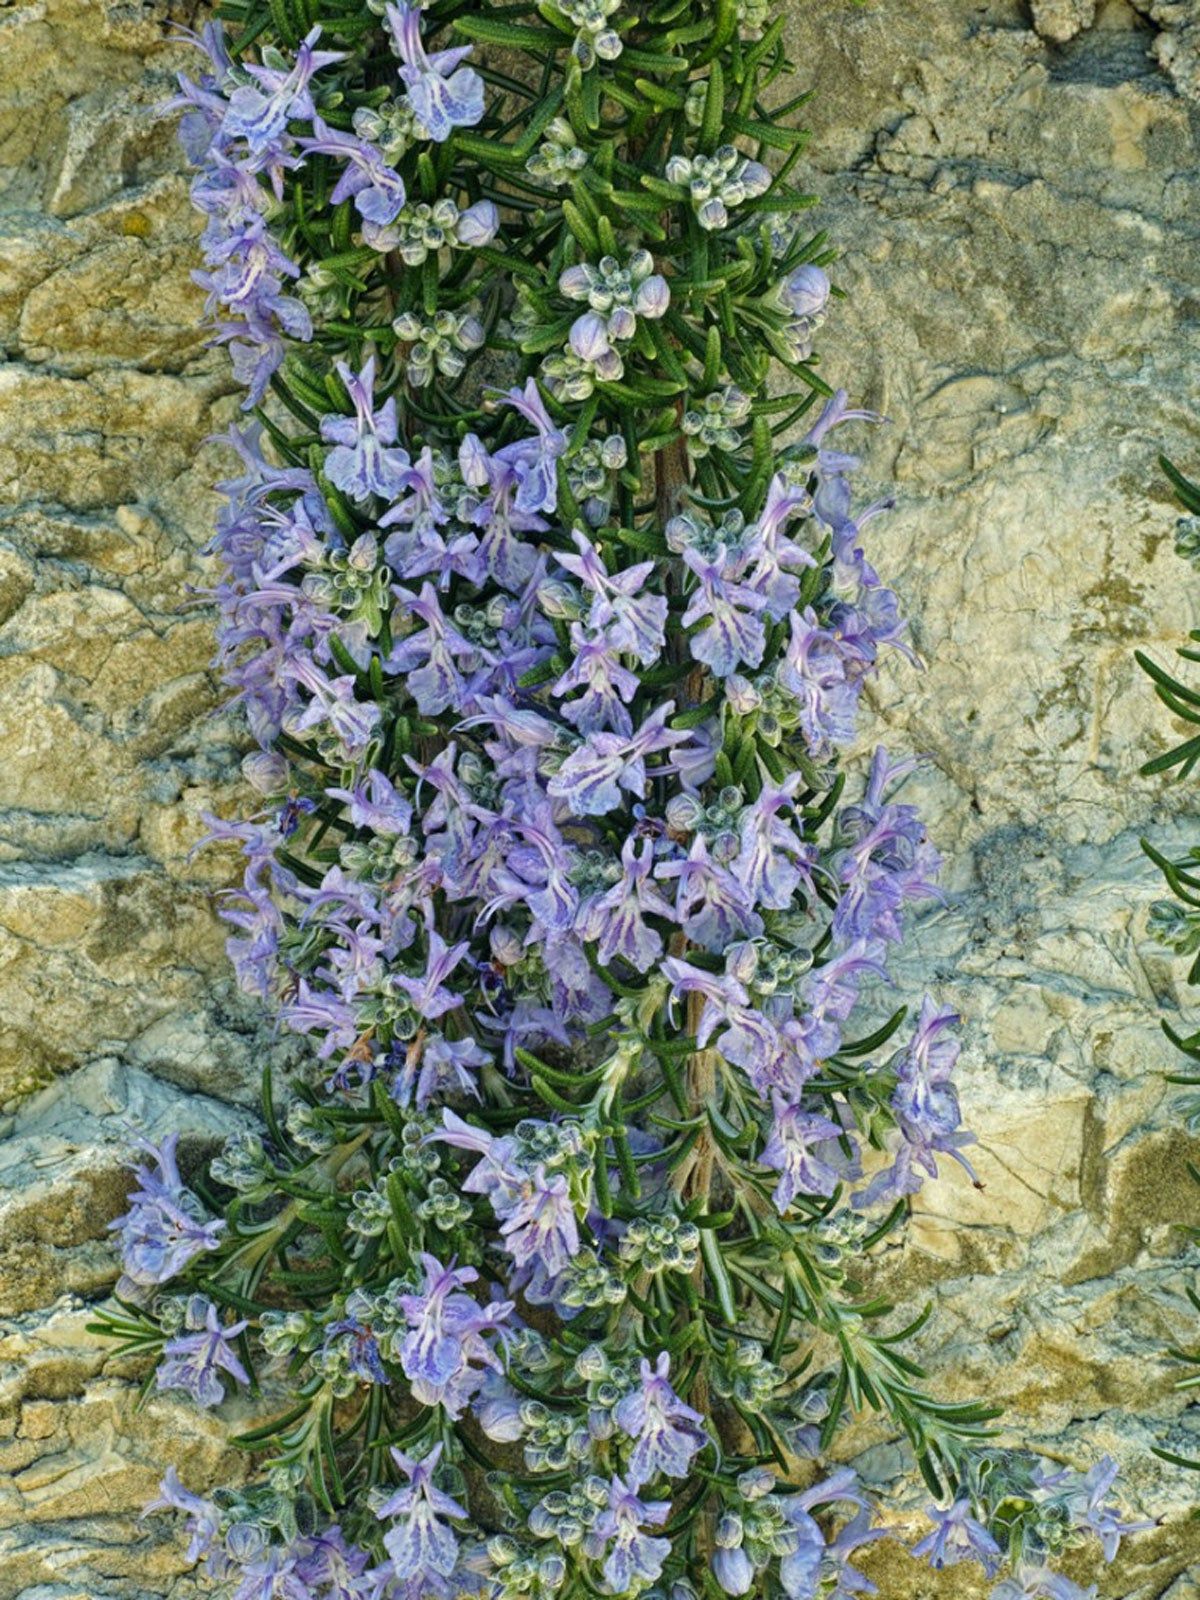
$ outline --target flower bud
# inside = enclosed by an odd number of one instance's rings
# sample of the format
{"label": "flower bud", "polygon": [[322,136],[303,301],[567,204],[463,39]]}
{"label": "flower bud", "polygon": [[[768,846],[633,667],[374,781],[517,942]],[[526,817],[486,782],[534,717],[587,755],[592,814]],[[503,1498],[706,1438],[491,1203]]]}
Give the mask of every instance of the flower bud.
{"label": "flower bud", "polygon": [[797,268],[784,279],[779,287],[778,298],[785,308],[797,317],[815,317],[824,310],[830,294],[830,282],[828,276],[821,268],[807,263]]}
{"label": "flower bud", "polygon": [[570,349],[582,360],[594,364],[609,352],[608,332],[604,318],[593,312],[588,312],[577,319],[571,328],[569,336]]}
{"label": "flower bud", "polygon": [[744,985],[750,983],[754,978],[759,966],[759,955],[757,947],[752,941],[746,940],[737,943],[729,947],[726,953],[726,971],[728,975]]}
{"label": "flower bud", "polygon": [[241,765],[242,775],[259,794],[266,796],[278,793],[286,787],[289,773],[289,763],[278,751],[257,751],[244,756]]}
{"label": "flower bud", "polygon": [[652,319],[658,319],[665,315],[670,303],[670,291],[666,278],[659,274],[653,274],[638,285],[634,300],[634,308],[637,315]]}
{"label": "flower bud", "polygon": [[740,674],[732,674],[725,682],[725,693],[727,701],[733,710],[740,715],[748,715],[760,708],[762,704],[761,694],[750,681]]}
{"label": "flower bud", "polygon": [[718,1520],[715,1532],[715,1541],[718,1547],[724,1549],[735,1549],[741,1545],[744,1535],[744,1529],[741,1517],[735,1512],[725,1511]]}
{"label": "flower bud", "polygon": [[497,208],[491,200],[484,200],[475,203],[459,215],[456,226],[456,236],[460,244],[469,249],[489,244],[496,236],[499,226],[499,216]]}
{"label": "flower bud", "polygon": [[514,965],[520,961],[524,953],[522,942],[516,931],[505,925],[497,924],[490,930],[489,941],[491,953],[496,961],[505,966]]}
{"label": "flower bud", "polygon": [[739,1596],[747,1593],[752,1586],[754,1574],[752,1564],[744,1548],[732,1549],[719,1548],[714,1554],[712,1560],[713,1575],[724,1592],[731,1596]]}

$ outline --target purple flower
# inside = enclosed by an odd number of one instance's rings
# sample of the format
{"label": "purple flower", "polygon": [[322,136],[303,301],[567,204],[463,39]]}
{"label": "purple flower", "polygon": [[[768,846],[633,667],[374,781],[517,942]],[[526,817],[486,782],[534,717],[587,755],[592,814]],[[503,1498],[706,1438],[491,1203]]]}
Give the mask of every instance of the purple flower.
{"label": "purple flower", "polygon": [[325,792],[329,798],[343,801],[348,807],[351,821],[355,827],[367,829],[376,835],[395,836],[407,834],[412,822],[412,806],[384,773],[372,767],[357,781],[352,789],[329,787]]}
{"label": "purple flower", "polygon": [[[467,1124],[447,1108],[443,1113],[443,1129],[435,1137],[456,1147],[479,1153],[482,1158],[462,1183],[463,1191],[486,1195],[499,1221],[505,1248],[521,1271],[513,1286],[529,1281],[531,1296],[549,1297],[554,1281],[580,1250],[579,1229],[567,1176],[562,1171],[548,1172],[544,1161],[526,1155],[515,1135],[496,1136]],[[539,1127],[531,1121],[521,1126]]]}
{"label": "purple flower", "polygon": [[218,1307],[198,1295],[188,1303],[187,1325],[199,1331],[178,1335],[165,1343],[162,1360],[156,1374],[156,1385],[159,1390],[181,1389],[191,1395],[198,1405],[207,1408],[220,1404],[224,1397],[224,1389],[218,1373],[221,1369],[240,1384],[249,1385],[250,1379],[232,1347],[232,1341],[249,1325],[245,1320],[225,1326],[221,1324]]}
{"label": "purple flower", "polygon": [[682,618],[682,626],[689,627],[707,617],[708,625],[689,636],[688,645],[693,658],[705,664],[718,677],[729,677],[742,664],[756,668],[761,662],[765,646],[765,627],[758,614],[768,606],[766,597],[749,586],[728,577],[726,551],[720,546],[711,560],[693,549],[684,549],[683,560],[699,579],[699,586]]}
{"label": "purple flower", "polygon": [[1111,1563],[1117,1555],[1121,1539],[1124,1535],[1147,1530],[1157,1525],[1153,1520],[1123,1520],[1119,1506],[1105,1501],[1120,1471],[1114,1458],[1105,1456],[1084,1475],[1068,1469],[1052,1474],[1039,1474],[1038,1487],[1046,1493],[1046,1499],[1064,1506],[1079,1531],[1094,1533],[1101,1542],[1105,1561]]}
{"label": "purple flower", "polygon": [[784,820],[784,809],[795,809],[795,794],[805,781],[799,773],[790,775],[781,785],[766,781],[757,800],[742,813],[739,852],[731,869],[744,887],[750,903],[772,911],[790,909],[798,887],[804,886],[810,903],[815,895],[813,876],[817,858],[816,846],[805,842],[797,831]]}
{"label": "purple flower", "polygon": [[478,658],[475,646],[446,621],[436,590],[426,581],[418,597],[402,590],[397,591],[411,613],[426,626],[398,640],[387,663],[389,671],[406,675],[407,684],[423,716],[435,716],[453,707],[461,708],[465,695],[465,685],[459,667]]}
{"label": "purple flower", "polygon": [[586,686],[582,697],[561,706],[562,715],[584,734],[607,730],[627,735],[633,730],[627,706],[638,689],[639,679],[623,665],[608,639],[603,635],[590,639],[579,623],[572,623],[570,633],[572,652],[571,663],[550,689],[553,696],[562,696],[581,686]]}
{"label": "purple flower", "polygon": [[550,794],[566,801],[574,815],[600,816],[622,805],[621,788],[640,799],[645,795],[648,777],[645,759],[648,755],[671,748],[687,739],[687,733],[667,728],[665,723],[674,710],[674,702],[668,702],[653,711],[632,735],[601,732],[588,735],[580,747],[569,756],[547,786]]}
{"label": "purple flower", "polygon": [[853,676],[847,655],[836,636],[818,625],[815,613],[809,608],[802,614],[792,614],[790,641],[776,672],[779,683],[796,697],[802,730],[812,749],[820,754],[831,746],[848,744],[854,737],[860,683]]}
{"label": "purple flower", "polygon": [[630,835],[622,849],[622,875],[609,890],[591,896],[582,903],[576,921],[576,929],[583,939],[598,941],[597,958],[606,966],[619,956],[641,973],[648,972],[662,954],[664,946],[661,935],[645,923],[645,916],[656,915],[674,922],[674,910],[655,888],[651,876],[654,859],[654,842],[645,839],[639,856],[636,836]]}
{"label": "purple flower", "polygon": [[828,1158],[838,1154],[835,1142],[843,1133],[843,1129],[827,1117],[804,1111],[799,1105],[787,1105],[779,1094],[774,1097],[775,1115],[770,1136],[759,1157],[762,1164],[779,1172],[781,1176],[773,1195],[774,1203],[781,1214],[787,1211],[797,1194],[832,1196],[842,1176],[837,1169]]}
{"label": "purple flower", "polygon": [[979,1562],[988,1576],[993,1576],[1003,1559],[1003,1551],[987,1528],[971,1515],[971,1501],[962,1497],[945,1510],[930,1506],[926,1512],[935,1525],[934,1530],[911,1549],[914,1556],[928,1559],[935,1571],[969,1559]]}
{"label": "purple flower", "polygon": [[582,532],[575,530],[571,536],[580,554],[572,556],[556,552],[554,559],[579,579],[593,596],[587,625],[595,633],[603,633],[615,649],[633,654],[642,665],[649,666],[655,662],[664,643],[668,604],[665,596],[640,593],[656,564],[652,561],[637,563],[610,576],[598,551]]}
{"label": "purple flower", "polygon": [[395,398],[391,396],[379,411],[374,411],[375,356],[368,356],[358,376],[352,373],[345,361],[337,361],[336,369],[356,410],[353,418],[334,415],[322,417],[320,428],[322,438],[336,447],[326,455],[324,471],[331,482],[356,501],[367,501],[373,494],[390,501],[402,491],[411,461],[406,451],[397,447],[398,429]]}
{"label": "purple flower", "polygon": [[499,212],[494,202],[482,199],[460,212],[455,228],[456,236],[460,245],[467,248],[478,248],[491,243],[499,229]]}
{"label": "purple flower", "polygon": [[662,1473],[672,1477],[687,1477],[692,1457],[709,1443],[702,1415],[679,1399],[669,1381],[670,1355],[662,1351],[653,1367],[644,1357],[640,1363],[638,1385],[618,1402],[613,1412],[613,1419],[622,1432],[635,1441],[627,1467],[627,1480],[635,1490]]}
{"label": "purple flower", "polygon": [[605,382],[618,382],[624,374],[624,363],[620,354],[610,341],[611,337],[607,319],[596,312],[590,311],[581,315],[571,326],[568,337],[568,350],[582,363],[593,370],[596,378]]}
{"label": "purple flower", "polygon": [[386,1385],[390,1380],[381,1355],[378,1340],[372,1330],[361,1323],[356,1317],[349,1316],[328,1325],[322,1350],[327,1354],[335,1350],[344,1358],[347,1370],[361,1381],[369,1384]]}
{"label": "purple flower", "polygon": [[108,1225],[119,1234],[125,1283],[139,1292],[163,1284],[179,1274],[195,1255],[216,1249],[227,1226],[223,1219],[207,1220],[198,1198],[182,1183],[174,1157],[179,1135],[171,1133],[159,1148],[138,1140],[160,1168],[157,1173],[144,1164],[133,1167],[139,1186],[131,1195],[128,1212]]}
{"label": "purple flower", "polygon": [[316,71],[345,57],[343,52],[321,51],[313,49],[322,32],[320,26],[314,26],[298,48],[294,65],[287,71],[274,66],[245,63],[244,68],[256,81],[256,85],[240,85],[233,90],[221,129],[225,137],[244,138],[252,153],[261,155],[276,146],[286,133],[289,120],[309,120],[316,114],[308,84]]}
{"label": "purple flower", "polygon": [[822,268],[806,263],[795,269],[783,280],[779,290],[779,297],[784,306],[796,317],[810,318],[820,315],[824,310],[830,296],[830,280]]}
{"label": "purple flower", "polygon": [[445,1098],[448,1094],[459,1093],[479,1099],[476,1072],[491,1062],[492,1056],[471,1038],[452,1041],[435,1032],[402,1048],[402,1060],[392,1080],[391,1095],[401,1105],[415,1104],[419,1110],[425,1110],[433,1100]]}
{"label": "purple flower", "polygon": [[444,983],[470,949],[469,941],[462,941],[449,947],[435,929],[430,929],[428,935],[429,950],[425,974],[415,978],[403,973],[394,974],[393,982],[407,994],[414,1009],[426,1020],[435,1020],[462,1004],[462,997],[445,988]]}
{"label": "purple flower", "polygon": [[732,870],[711,859],[705,838],[697,832],[686,859],[661,863],[655,871],[659,879],[678,879],[675,915],[687,936],[702,948],[715,953],[725,950],[734,940],[756,937],[763,931],[763,920],[753,909],[745,886]]}
{"label": "purple flower", "polygon": [[755,1575],[753,1563],[743,1545],[739,1543],[732,1547],[719,1547],[714,1551],[711,1562],[712,1573],[718,1584],[726,1594],[737,1597],[746,1594],[753,1584]]}
{"label": "purple flower", "polygon": [[376,1576],[368,1571],[371,1559],[366,1552],[348,1543],[337,1524],[330,1524],[319,1533],[301,1541],[299,1558],[296,1565],[296,1574],[306,1586],[305,1600],[314,1591],[321,1593],[321,1600],[375,1600],[380,1593]]}
{"label": "purple flower", "polygon": [[482,1374],[481,1382],[471,1404],[471,1410],[485,1436],[495,1442],[513,1443],[521,1439],[525,1427],[521,1418],[522,1400],[502,1372],[489,1369]]}
{"label": "purple flower", "polygon": [[1016,1576],[1005,1579],[991,1592],[991,1600],[1097,1600],[1098,1586],[1093,1584],[1085,1588],[1045,1567],[1021,1563]]}
{"label": "purple flower", "polygon": [[636,1493],[636,1485],[625,1483],[615,1475],[610,1482],[608,1504],[598,1517],[586,1541],[587,1553],[596,1558],[607,1549],[602,1570],[610,1592],[615,1595],[637,1593],[653,1584],[661,1574],[664,1562],[671,1550],[671,1540],[650,1536],[641,1531],[644,1525],[661,1526],[670,1515],[670,1503],[661,1501],[643,1502]]}
{"label": "purple flower", "polygon": [[171,1466],[167,1470],[159,1488],[159,1497],[145,1505],[143,1516],[164,1509],[183,1512],[188,1518],[187,1528],[190,1538],[186,1561],[190,1564],[207,1555],[213,1546],[220,1530],[220,1514],[213,1503],[189,1491],[181,1484],[175,1468]]}
{"label": "purple flower", "polygon": [[324,726],[340,742],[349,758],[353,759],[365,751],[381,718],[381,708],[372,701],[360,701],[357,697],[355,676],[348,674],[331,679],[310,661],[295,660],[287,667],[287,676],[295,683],[309,690],[312,697],[306,705],[298,704],[284,713],[283,722],[287,732],[297,736]]}
{"label": "purple flower", "polygon": [[440,1442],[419,1462],[393,1447],[389,1453],[409,1481],[377,1508],[376,1515],[379,1521],[392,1521],[383,1541],[397,1579],[403,1582],[413,1578],[448,1578],[454,1571],[458,1555],[458,1539],[444,1519],[466,1520],[469,1514],[460,1504],[435,1486],[432,1479],[444,1446]]}
{"label": "purple flower", "polygon": [[444,1267],[434,1256],[423,1252],[419,1258],[426,1277],[420,1293],[400,1295],[399,1304],[411,1330],[400,1343],[399,1362],[412,1384],[412,1393],[424,1405],[442,1405],[451,1418],[458,1418],[483,1379],[485,1368],[500,1369],[499,1361],[483,1337],[484,1332],[497,1332],[514,1307],[510,1301],[493,1302],[485,1309],[463,1289],[479,1277],[473,1268]]}
{"label": "purple flower", "polygon": [[400,76],[406,86],[406,98],[415,118],[432,142],[445,142],[455,127],[476,125],[484,115],[483,81],[476,72],[459,64],[471,54],[471,45],[426,54],[420,31],[421,11],[419,7],[388,4],[385,13],[395,52],[401,61]]}
{"label": "purple flower", "polygon": [[533,439],[522,439],[497,449],[492,459],[507,466],[514,475],[516,483],[514,502],[516,510],[522,514],[553,513],[557,504],[557,461],[567,449],[567,434],[553,423],[534,379],[529,377],[523,389],[512,388],[500,398],[500,403],[512,408],[535,427]]}
{"label": "purple flower", "polygon": [[387,225],[394,221],[405,204],[406,194],[402,179],[384,160],[380,151],[373,145],[350,133],[331,129],[318,117],[313,117],[314,137],[301,139],[298,144],[306,151],[328,154],[345,163],[345,169],[329,197],[329,203],[334,206],[353,196],[357,212],[366,220],[379,225]]}
{"label": "purple flower", "polygon": [[827,1551],[823,1532],[811,1513],[814,1508],[823,1504],[846,1501],[864,1507],[865,1502],[852,1469],[843,1467],[826,1479],[800,1494],[787,1497],[779,1503],[790,1526],[789,1548],[780,1557],[780,1583],[789,1600],[815,1600]]}
{"label": "purple flower", "polygon": [[960,1047],[950,1031],[959,1021],[955,1013],[938,1009],[929,995],[924,996],[913,1040],[897,1060],[897,1084],[891,1103],[900,1129],[901,1143],[893,1164],[875,1177],[865,1191],[853,1198],[856,1206],[866,1207],[919,1191],[922,1181],[915,1168],[920,1168],[931,1177],[937,1175],[937,1153],[947,1154],[961,1165],[978,1186],[979,1180],[960,1147],[973,1142],[973,1135],[960,1130],[961,1116],[957,1094],[950,1080]]}

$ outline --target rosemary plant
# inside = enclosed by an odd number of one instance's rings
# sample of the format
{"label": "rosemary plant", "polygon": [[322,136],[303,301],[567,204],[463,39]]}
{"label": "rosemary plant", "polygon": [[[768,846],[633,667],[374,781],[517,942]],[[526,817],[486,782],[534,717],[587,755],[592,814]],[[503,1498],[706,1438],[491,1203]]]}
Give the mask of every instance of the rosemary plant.
{"label": "rosemary plant", "polygon": [[756,0],[375,5],[349,0],[231,0],[198,40],[208,61],[178,96],[204,229],[209,314],[248,397],[218,531],[221,666],[259,747],[244,763],[263,809],[211,829],[245,851],[245,882],[225,907],[239,981],[313,1044],[309,1071],[263,1088],[261,1129],[234,1139],[189,1186],[170,1143],[148,1155],[119,1234],[125,1264],[119,1307],[97,1325],[158,1359],[154,1383],[208,1406],[246,1385],[264,1419],[238,1438],[255,1458],[249,1484],[204,1498],[168,1472],[160,1502],[186,1515],[193,1559],[236,1600],[348,1596],[846,1595],[872,1587],[851,1562],[886,1531],[853,1469],[826,1464],[849,1417],[872,1410],[907,1440],[937,1506],[918,1550],[935,1564],[1018,1562],[998,1595],[1079,1595],[1046,1561],[1090,1532],[1112,1553],[1126,1525],[1108,1500],[1111,1467],[1053,1474],[990,1443],[988,1405],[938,1399],[907,1349],[923,1323],[862,1288],[863,1269],[943,1155],[968,1167],[953,1081],[956,1019],[929,999],[883,1019],[878,990],[911,906],[931,897],[938,861],[916,810],[893,795],[912,763],[877,752],[864,781],[848,786],[838,762],[880,651],[908,648],[896,600],[866,556],[863,531],[884,505],[853,509],[849,424],[876,421],[822,381],[811,346],[829,307],[828,241],[808,231],[782,21]]}

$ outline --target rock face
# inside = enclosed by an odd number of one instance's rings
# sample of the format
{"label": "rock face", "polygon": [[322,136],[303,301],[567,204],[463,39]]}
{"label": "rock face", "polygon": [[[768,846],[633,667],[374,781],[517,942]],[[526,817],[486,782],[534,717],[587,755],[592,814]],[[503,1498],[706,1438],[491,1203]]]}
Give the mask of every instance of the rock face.
{"label": "rock face", "polygon": [[[787,1],[794,56],[814,87],[812,181],[843,257],[824,370],[892,419],[870,439],[869,470],[900,506],[873,527],[878,563],[902,594],[928,671],[894,670],[876,693],[881,739],[930,757],[912,787],[949,859],[949,902],[920,926],[907,974],[962,1010],[967,1047],[962,1093],[983,1191],[952,1172],[925,1193],[907,1241],[879,1269],[895,1295],[940,1300],[924,1352],[939,1391],[1005,1400],[1012,1432],[1083,1463],[1110,1448],[1163,1528],[1132,1545],[1104,1584],[1110,1596],[1195,1596],[1200,1543],[1185,1519],[1200,1482],[1152,1458],[1154,1443],[1200,1453],[1200,1427],[1183,1416],[1165,1346],[1195,1337],[1177,1222],[1200,1218],[1184,1165],[1191,1145],[1160,1075],[1172,1065],[1156,1010],[1183,1004],[1174,969],[1145,938],[1145,913],[1157,890],[1136,839],[1186,840],[1189,799],[1135,774],[1173,735],[1130,656],[1142,642],[1163,660],[1193,624],[1199,587],[1170,549],[1174,516],[1155,452],[1200,466],[1200,240],[1200,30],[1193,0]],[[233,1478],[223,1427],[160,1399],[134,1412],[135,1374],[86,1334],[87,1308],[116,1277],[104,1226],[122,1207],[128,1128],[182,1131],[185,1162],[243,1115],[268,1038],[266,1019],[234,991],[210,897],[229,861],[191,854],[207,811],[231,808],[240,735],[209,674],[210,623],[183,603],[208,577],[202,557],[223,453],[203,441],[236,412],[222,360],[201,349],[193,224],[170,130],[149,115],[184,55],[157,0],[17,0],[0,11],[0,936],[0,1577],[0,1600],[145,1600],[190,1589],[177,1543],[136,1517],[167,1457],[186,1458],[190,1484]],[[967,1568],[935,1577],[886,1545],[873,1569],[887,1598],[983,1593]],[[901,1477],[900,1454],[866,1427],[861,1465],[881,1484]]]}

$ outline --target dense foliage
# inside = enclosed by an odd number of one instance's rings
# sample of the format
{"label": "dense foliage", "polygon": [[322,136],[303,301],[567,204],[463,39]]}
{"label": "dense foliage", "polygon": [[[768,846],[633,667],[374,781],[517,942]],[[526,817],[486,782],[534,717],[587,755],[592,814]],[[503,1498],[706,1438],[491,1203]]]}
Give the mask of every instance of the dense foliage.
{"label": "dense foliage", "polygon": [[208,64],[179,97],[204,233],[209,311],[256,418],[229,435],[241,467],[221,489],[220,664],[260,748],[244,764],[264,809],[211,830],[245,852],[245,886],[226,905],[239,980],[313,1045],[310,1072],[263,1090],[262,1130],[233,1139],[194,1185],[184,1183],[171,1142],[148,1156],[119,1234],[126,1276],[106,1331],[158,1357],[156,1384],[210,1406],[249,1385],[267,1419],[240,1437],[256,1461],[249,1485],[204,1499],[167,1474],[162,1503],[186,1513],[194,1558],[239,1600],[333,1596],[843,1595],[871,1589],[851,1561],[884,1531],[854,1471],[823,1464],[851,1416],[873,1410],[907,1440],[939,1506],[917,1550],[934,1564],[1017,1562],[997,1596],[1080,1595],[1047,1561],[1092,1534],[1111,1557],[1126,1526],[1109,1500],[1113,1468],[1052,1472],[990,1443],[987,1406],[937,1399],[906,1347],[922,1325],[861,1288],[864,1267],[944,1155],[968,1167],[954,1086],[955,1018],[927,996],[914,1018],[880,1005],[889,956],[939,866],[917,812],[894,794],[912,763],[877,753],[863,782],[848,786],[838,763],[881,650],[907,650],[903,620],[863,546],[880,505],[854,510],[849,424],[874,421],[820,380],[811,347],[830,302],[827,241],[807,232],[781,22],[753,0],[363,6],[359,0],[235,0],[200,40]]}

